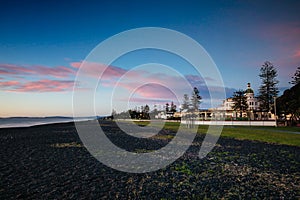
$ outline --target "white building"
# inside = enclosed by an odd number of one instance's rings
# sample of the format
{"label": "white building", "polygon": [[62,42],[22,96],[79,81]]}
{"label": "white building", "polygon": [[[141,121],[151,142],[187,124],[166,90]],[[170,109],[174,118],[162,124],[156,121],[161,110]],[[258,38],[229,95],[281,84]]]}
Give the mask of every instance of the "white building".
{"label": "white building", "polygon": [[[261,119],[265,117],[263,116],[269,115],[269,119],[273,118],[274,117],[270,114],[272,113],[264,113],[260,111],[260,103],[258,99],[254,96],[254,92],[252,88],[251,87],[250,83],[247,84],[247,89],[246,89],[244,94],[247,98],[247,102],[248,106],[247,112],[243,112],[242,115],[244,117],[249,117],[252,119]],[[238,116],[237,113],[239,111],[235,111],[234,112],[233,107],[235,103],[232,98],[228,98],[224,100],[223,101],[222,105],[214,109],[210,109],[216,111],[225,111],[225,117],[234,117]]]}
{"label": "white building", "polygon": [[247,86],[247,88],[245,92],[245,96],[247,97],[248,110],[251,111],[258,111],[260,106],[260,104],[259,100],[255,97],[254,96],[254,92],[251,87],[250,83],[248,83]]}
{"label": "white building", "polygon": [[216,109],[213,110],[229,111],[233,111],[232,107],[234,106],[234,102],[232,98],[228,98],[224,100],[223,101],[223,102],[221,106],[216,108]]}
{"label": "white building", "polygon": [[[245,90],[245,94],[243,94],[247,97],[248,111],[258,111],[260,106],[259,101],[255,96],[254,98],[254,92],[252,88],[251,87],[250,83],[247,84],[247,89]],[[233,107],[235,103],[232,98],[228,98],[224,100],[221,106],[216,109],[217,110],[229,111],[233,111]]]}

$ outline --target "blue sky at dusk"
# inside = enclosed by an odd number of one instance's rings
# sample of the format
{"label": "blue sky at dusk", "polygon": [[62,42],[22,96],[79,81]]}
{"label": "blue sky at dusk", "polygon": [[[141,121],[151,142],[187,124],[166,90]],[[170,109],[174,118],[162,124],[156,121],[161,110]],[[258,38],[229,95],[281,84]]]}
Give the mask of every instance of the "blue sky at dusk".
{"label": "blue sky at dusk", "polygon": [[[72,90],[77,71],[85,58],[99,43],[112,36],[126,30],[143,27],[160,27],[175,30],[187,35],[201,44],[210,55],[216,64],[222,76],[229,97],[235,89],[244,89],[249,81],[256,93],[261,82],[258,76],[261,65],[267,60],[273,63],[278,72],[279,87],[281,91],[290,87],[289,82],[296,69],[300,64],[300,1],[294,1],[123,1],[30,1],[2,1],[0,16],[0,96],[1,108],[0,117],[19,116],[55,116],[59,115],[72,116]],[[211,77],[198,77],[187,62],[168,53],[151,50],[146,50],[139,52],[133,52],[120,58],[113,63],[105,77],[107,81],[104,90],[97,95],[97,115],[107,114],[111,112],[107,104],[106,90],[113,89],[111,79],[117,79],[134,67],[144,63],[162,63],[170,66],[177,70],[190,82],[200,87],[200,96],[209,97],[203,80]],[[153,99],[156,98],[159,104],[172,99],[166,88],[147,85],[138,89],[132,97],[133,104],[140,105],[146,103],[146,98],[152,98],[150,103],[154,103]],[[166,84],[175,84],[178,77],[165,75],[164,80]],[[160,77],[143,72],[138,75],[150,81]],[[97,63],[94,67],[104,67],[106,63]],[[129,85],[123,84],[122,89],[132,89]],[[208,103],[204,100],[203,107],[209,107]],[[116,105],[119,112],[124,107]],[[159,75],[160,71],[157,67],[154,71]],[[82,107],[82,115],[87,114]]]}

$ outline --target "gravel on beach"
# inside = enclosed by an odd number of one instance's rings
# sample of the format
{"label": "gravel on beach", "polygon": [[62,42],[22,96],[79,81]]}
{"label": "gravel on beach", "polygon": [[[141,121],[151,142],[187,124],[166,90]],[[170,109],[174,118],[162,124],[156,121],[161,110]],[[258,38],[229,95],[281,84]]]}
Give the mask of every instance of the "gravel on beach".
{"label": "gravel on beach", "polygon": [[[77,133],[74,123],[61,123],[22,128],[6,128],[0,129],[0,141],[1,145],[0,158],[0,199],[206,199],[300,199],[300,147],[272,144],[254,141],[240,140],[221,137],[212,151],[203,159],[198,158],[198,154],[204,135],[197,135],[192,145],[183,156],[170,165],[158,171],[138,174],[121,172],[106,166],[93,157],[82,144]],[[120,147],[130,151],[141,150],[158,149],[167,144],[170,140],[163,137],[155,137],[151,139],[138,139],[127,135],[119,129],[114,122],[104,121],[101,125],[110,140]],[[163,135],[176,134],[163,129],[159,134]]]}

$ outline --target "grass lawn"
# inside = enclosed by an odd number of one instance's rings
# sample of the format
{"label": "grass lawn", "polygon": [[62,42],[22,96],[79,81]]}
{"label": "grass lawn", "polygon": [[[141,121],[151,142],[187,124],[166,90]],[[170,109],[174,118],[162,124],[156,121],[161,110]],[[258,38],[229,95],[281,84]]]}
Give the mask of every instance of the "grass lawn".
{"label": "grass lawn", "polygon": [[[224,126],[222,132],[221,137],[227,137],[244,140],[252,140],[266,142],[271,143],[291,145],[296,146],[300,146],[300,128],[298,127],[265,127],[251,126],[253,127],[245,126]],[[164,128],[170,130],[177,131],[180,124],[179,122],[166,122]],[[208,127],[208,125],[199,125],[198,130],[198,134],[206,134]],[[134,122],[140,125],[147,125],[147,122]],[[298,132],[299,134],[291,133],[293,132]]]}
{"label": "grass lawn", "polygon": [[[261,141],[271,143],[283,144],[296,146],[300,146],[300,130],[298,129],[299,134],[291,133],[290,134],[291,130],[290,127],[284,127],[286,128],[280,127],[281,128],[271,127],[252,127],[224,126],[221,136],[225,137],[229,137],[239,139],[243,139]],[[291,131],[295,132],[297,131],[293,130]]]}

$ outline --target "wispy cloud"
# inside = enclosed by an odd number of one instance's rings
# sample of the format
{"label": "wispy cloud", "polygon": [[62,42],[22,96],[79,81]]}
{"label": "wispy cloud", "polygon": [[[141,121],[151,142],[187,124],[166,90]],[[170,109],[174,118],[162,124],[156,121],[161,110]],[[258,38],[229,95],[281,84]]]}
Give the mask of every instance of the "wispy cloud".
{"label": "wispy cloud", "polygon": [[0,87],[3,88],[7,88],[14,87],[20,85],[20,82],[18,81],[2,81],[4,82],[0,82]]}
{"label": "wispy cloud", "polygon": [[300,23],[298,22],[283,22],[285,23],[267,24],[263,24],[265,25],[260,28],[262,29],[257,29],[256,32],[258,31],[260,35],[261,36],[266,39],[276,39],[280,41],[281,42],[294,42],[295,40],[299,42],[300,28]]}
{"label": "wispy cloud", "polygon": [[24,83],[22,83],[18,81],[6,81],[0,82],[0,88],[3,90],[11,92],[61,92],[68,91],[72,90],[74,82],[70,80],[49,80],[45,79],[43,80],[35,81],[31,81]]}
{"label": "wispy cloud", "polygon": [[[70,78],[73,78],[78,69],[86,76],[92,78],[100,78],[98,77],[102,72],[102,76],[100,79],[100,85],[107,89],[120,88],[125,90],[130,93],[135,93],[131,98],[138,99],[146,99],[155,101],[165,99],[172,99],[181,98],[184,93],[191,95],[193,87],[197,87],[200,91],[200,95],[205,98],[210,98],[209,92],[206,83],[214,81],[213,77],[207,77],[203,78],[197,75],[184,75],[180,76],[177,74],[169,73],[158,70],[155,71],[142,69],[138,70],[128,70],[114,66],[109,66],[99,63],[81,61],[79,62],[71,62],[69,67],[60,66],[56,67],[36,66],[31,66],[27,67],[18,65],[6,64],[0,64],[0,77],[5,78],[0,81],[0,86],[3,91],[16,92],[54,92],[71,91],[74,83]],[[17,81],[10,77],[17,76],[21,77]]]}
{"label": "wispy cloud", "polygon": [[32,68],[34,72],[38,75],[42,75],[51,76],[58,78],[64,78],[69,77],[74,75],[76,71],[73,69],[68,68],[63,66],[53,67],[52,68],[43,66],[33,66]]}
{"label": "wispy cloud", "polygon": [[155,84],[147,84],[140,87],[135,91],[135,93],[144,98],[151,99],[174,99],[175,97],[174,91],[171,90],[171,89],[161,85]]}
{"label": "wispy cloud", "polygon": [[200,76],[196,75],[186,75],[185,77],[189,82],[191,85],[196,85],[198,86],[203,85],[205,84],[205,80]]}
{"label": "wispy cloud", "polygon": [[72,80],[65,80],[68,79],[72,79],[76,73],[77,69],[71,67],[59,66],[51,67],[38,65],[26,66],[11,64],[2,63],[0,66],[0,87],[2,91],[11,92],[54,92],[71,91],[73,87],[74,81]]}
{"label": "wispy cloud", "polygon": [[145,74],[145,71],[135,71],[131,72],[128,72],[125,74],[129,76],[123,77],[120,81],[116,82],[112,80],[109,83],[108,81],[104,82],[103,86],[110,87],[115,87],[119,89],[125,89],[127,92],[132,93],[137,97],[152,99],[167,99],[174,98],[176,93],[182,95],[186,90],[190,90],[191,86],[187,85],[188,81],[183,77],[178,76],[170,74],[154,73],[149,72]]}
{"label": "wispy cloud", "polygon": [[[259,29],[255,29],[255,34],[257,34],[265,41],[269,41],[272,46],[272,51],[277,52],[275,59],[270,61],[276,66],[274,67],[279,66],[278,69],[279,78],[281,82],[280,84],[288,85],[291,75],[295,72],[296,68],[299,64],[300,60],[300,42],[299,38],[300,32],[300,24],[299,20],[297,21],[287,21],[279,23],[269,23],[265,24]],[[258,66],[260,65],[255,65]]]}
{"label": "wispy cloud", "polygon": [[66,78],[72,76],[76,73],[76,70],[74,69],[63,66],[50,67],[46,66],[24,66],[11,64],[7,64],[3,63],[5,64],[0,64],[0,75],[4,75],[7,76],[11,75],[13,76],[18,75],[22,75],[22,76],[26,75],[37,76],[37,77],[41,76],[45,76],[49,77],[49,76],[57,78]]}
{"label": "wispy cloud", "polygon": [[293,57],[300,58],[300,50],[296,50],[295,55],[294,53]]}
{"label": "wispy cloud", "polygon": [[[168,73],[156,71],[137,70],[131,71],[122,70],[122,73],[114,73],[118,68],[110,66],[105,66],[107,71],[109,72],[113,71],[113,73],[107,73],[105,80],[101,79],[100,84],[103,87],[110,88],[125,89],[128,93],[132,95],[130,99],[123,99],[122,96],[117,100],[124,101],[134,101],[137,103],[141,103],[163,101],[170,100],[177,101],[182,101],[183,94],[188,94],[190,97],[193,91],[193,87],[197,87],[200,91],[200,95],[208,102],[211,97],[212,92],[216,98],[216,96],[220,97],[225,93],[224,98],[232,95],[232,94],[235,89],[229,88],[225,88],[225,90],[223,86],[210,85],[210,87],[206,84],[210,84],[215,81],[214,77],[206,77],[204,78],[198,75],[189,74],[180,76],[177,74]],[[93,75],[92,70],[87,74]],[[119,81],[116,77],[121,78]]]}
{"label": "wispy cloud", "polygon": [[110,66],[100,63],[92,62],[82,61],[80,62],[71,62],[70,65],[75,68],[77,69],[81,68],[81,74],[86,75],[84,76],[89,76],[97,78],[99,78],[99,75],[103,75],[101,77],[101,80],[109,80],[113,78],[118,78],[125,74],[127,72],[126,70],[119,67],[114,66]]}
{"label": "wispy cloud", "polygon": [[129,103],[134,105],[134,104],[138,103],[139,104],[164,104],[171,101],[175,101],[171,98],[167,98],[165,99],[159,98],[161,99],[153,99],[145,98],[137,97],[133,97],[128,100],[129,99],[120,99],[123,101],[129,101]]}
{"label": "wispy cloud", "polygon": [[296,59],[300,57],[300,52],[299,48],[300,42],[299,38],[300,32],[300,22],[298,21],[296,22],[286,22],[282,23],[270,24],[266,25],[260,29],[259,29],[261,37],[266,40],[271,40],[275,42],[273,43],[278,45],[278,51],[281,51],[282,57],[279,59],[285,59],[283,58],[290,59],[296,58]]}

